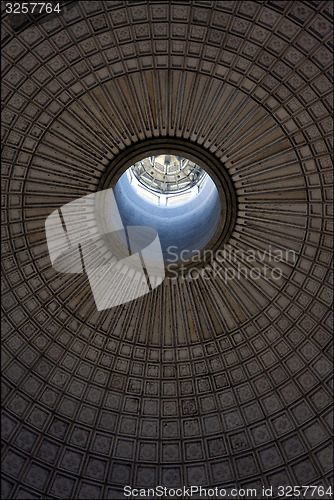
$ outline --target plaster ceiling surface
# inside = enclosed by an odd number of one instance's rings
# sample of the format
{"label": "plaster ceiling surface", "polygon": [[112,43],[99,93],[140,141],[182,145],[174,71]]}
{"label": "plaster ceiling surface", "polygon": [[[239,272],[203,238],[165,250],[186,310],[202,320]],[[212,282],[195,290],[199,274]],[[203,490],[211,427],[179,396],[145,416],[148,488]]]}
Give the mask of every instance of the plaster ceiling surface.
{"label": "plaster ceiling surface", "polygon": [[[2,212],[3,322],[2,332],[3,400],[3,498],[124,498],[123,485],[142,487],[190,485],[252,487],[311,484],[329,486],[332,475],[332,387],[331,338],[332,318],[331,219],[332,201],[332,2],[322,1],[172,1],[79,1],[62,6],[62,13],[20,24],[7,15],[3,16]],[[110,310],[97,311],[86,275],[63,275],[53,270],[47,251],[44,224],[49,214],[64,204],[96,191],[110,160],[135,142],[166,136],[186,139],[212,153],[229,173],[238,199],[237,222],[224,248],[232,250],[262,252],[271,249],[291,249],[297,257],[282,264],[282,279],[256,280],[167,280],[146,296]],[[222,270],[225,264],[212,262]]]}

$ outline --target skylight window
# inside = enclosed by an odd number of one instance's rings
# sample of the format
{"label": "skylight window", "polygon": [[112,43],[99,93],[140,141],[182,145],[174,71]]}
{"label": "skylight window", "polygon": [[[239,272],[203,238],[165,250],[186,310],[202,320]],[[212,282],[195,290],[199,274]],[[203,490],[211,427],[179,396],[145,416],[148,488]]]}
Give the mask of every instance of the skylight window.
{"label": "skylight window", "polygon": [[171,155],[160,155],[156,156],[149,156],[139,161],[129,168],[127,172],[130,183],[139,195],[152,203],[161,207],[168,207],[172,205],[182,204],[187,202],[198,194],[206,182],[208,175],[203,169],[190,160],[181,156]]}

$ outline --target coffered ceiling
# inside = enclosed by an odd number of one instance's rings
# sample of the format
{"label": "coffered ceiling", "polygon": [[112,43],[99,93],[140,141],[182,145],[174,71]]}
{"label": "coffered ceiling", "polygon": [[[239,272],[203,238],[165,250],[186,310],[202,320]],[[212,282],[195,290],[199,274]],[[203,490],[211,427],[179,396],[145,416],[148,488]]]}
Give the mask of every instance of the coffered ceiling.
{"label": "coffered ceiling", "polygon": [[[58,15],[18,21],[3,14],[3,167],[2,215],[3,285],[3,498],[123,498],[123,486],[187,485],[257,487],[274,485],[331,484],[331,326],[332,172],[330,154],[332,147],[332,1],[164,1],[120,1],[69,2]],[[197,280],[165,282],[146,296],[110,310],[98,312],[85,275],[61,275],[51,268],[45,237],[44,220],[53,210],[79,197],[95,192],[110,160],[137,141],[163,136],[183,138],[201,146],[215,156],[232,179],[238,202],[237,222],[225,248],[232,251],[292,250],[297,258],[285,260],[281,280]]]}

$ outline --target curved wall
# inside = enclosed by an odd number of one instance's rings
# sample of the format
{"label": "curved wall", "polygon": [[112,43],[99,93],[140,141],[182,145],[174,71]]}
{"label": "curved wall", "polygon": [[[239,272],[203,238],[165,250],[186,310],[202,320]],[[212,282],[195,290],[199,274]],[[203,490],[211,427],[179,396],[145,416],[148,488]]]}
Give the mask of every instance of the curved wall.
{"label": "curved wall", "polygon": [[176,206],[157,206],[145,199],[137,193],[136,187],[130,183],[127,173],[125,172],[118,181],[114,191],[118,207],[124,226],[150,226],[158,231],[165,262],[174,262],[180,259],[185,260],[198,251],[202,250],[214,235],[219,221],[221,212],[218,191],[212,179],[208,176],[200,192],[189,200]]}

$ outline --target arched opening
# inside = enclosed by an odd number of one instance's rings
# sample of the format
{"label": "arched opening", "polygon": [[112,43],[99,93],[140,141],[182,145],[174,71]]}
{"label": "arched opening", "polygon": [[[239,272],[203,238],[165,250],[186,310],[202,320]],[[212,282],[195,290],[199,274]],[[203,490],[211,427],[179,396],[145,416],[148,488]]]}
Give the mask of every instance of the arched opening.
{"label": "arched opening", "polygon": [[115,195],[118,207],[124,226],[151,226],[158,231],[165,262],[174,262],[187,259],[204,248],[212,238],[216,231],[220,219],[221,211],[220,200],[217,188],[209,174],[192,160],[178,155],[166,154],[160,154],[146,157],[138,161],[124,172],[115,186]]}

